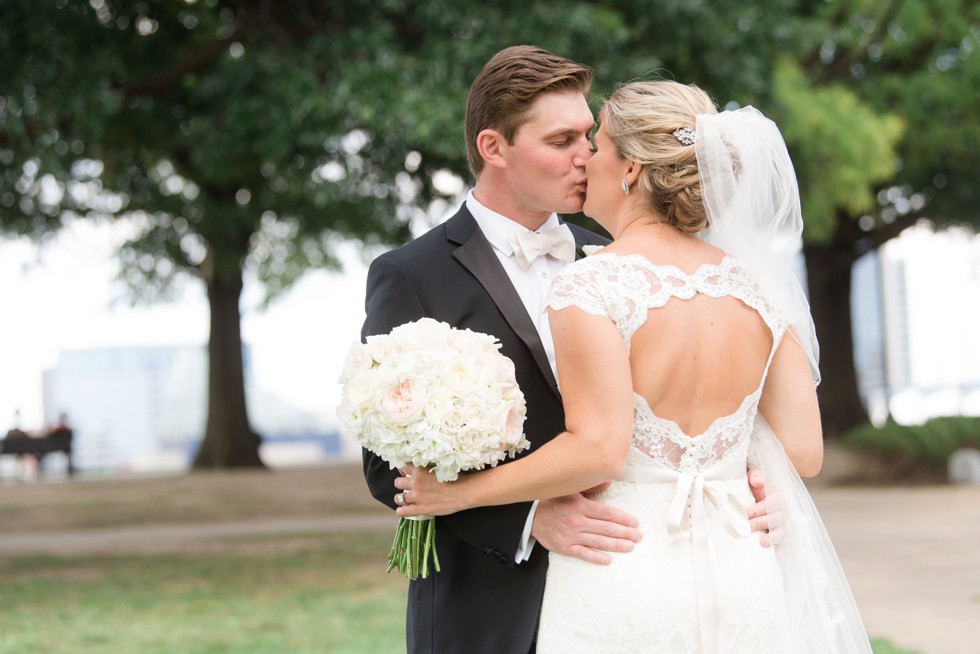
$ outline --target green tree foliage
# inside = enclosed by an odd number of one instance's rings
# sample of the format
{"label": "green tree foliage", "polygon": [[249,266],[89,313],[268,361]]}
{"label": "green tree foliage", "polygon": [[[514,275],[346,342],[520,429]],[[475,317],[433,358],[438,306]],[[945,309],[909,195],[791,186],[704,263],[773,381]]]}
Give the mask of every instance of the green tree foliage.
{"label": "green tree foliage", "polygon": [[[980,5],[965,0],[824,2],[809,33],[817,38],[797,56],[798,75],[777,85],[777,107],[784,111],[790,145],[799,166],[807,222],[805,249],[811,303],[822,345],[822,366],[826,382],[820,390],[825,431],[834,436],[867,420],[859,400],[853,363],[850,302],[851,272],[854,261],[923,218],[938,226],[980,223],[976,170],[980,160],[980,51]],[[823,129],[799,129],[798,116],[807,114],[808,103],[823,107]]]}
{"label": "green tree foliage", "polygon": [[[698,84],[725,106],[754,104],[784,125],[806,198],[808,253],[832,247],[836,262],[825,280],[811,265],[811,294],[815,279],[842,296],[839,277],[855,258],[928,209],[935,220],[963,220],[976,199],[972,180],[977,148],[977,7],[965,0],[871,2],[694,2],[675,0],[468,3],[449,0],[50,0],[6,0],[0,11],[0,230],[41,240],[67,222],[82,219],[128,220],[135,232],[119,253],[124,277],[143,299],[165,298],[181,275],[191,275],[206,284],[212,313],[209,419],[196,466],[260,465],[244,402],[238,302],[244,270],[256,274],[272,297],[313,267],[336,267],[337,242],[356,238],[370,247],[407,241],[412,220],[439,214],[447,202],[434,181],[443,170],[468,178],[461,138],[467,85],[491,55],[505,45],[532,42],[590,65],[596,70],[595,103],[618,82],[655,75]],[[840,306],[827,307],[817,292],[813,308],[830,316],[820,333],[840,331]],[[823,390],[837,388],[839,376],[855,375],[850,361],[845,371],[825,369]],[[831,404],[857,405],[856,389],[844,383]]]}

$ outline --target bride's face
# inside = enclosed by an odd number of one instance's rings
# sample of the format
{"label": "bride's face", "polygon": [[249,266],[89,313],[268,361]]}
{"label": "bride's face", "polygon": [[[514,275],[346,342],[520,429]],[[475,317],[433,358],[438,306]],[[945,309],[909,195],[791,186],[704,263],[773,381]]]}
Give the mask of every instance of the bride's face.
{"label": "bride's face", "polygon": [[609,231],[608,221],[623,203],[625,196],[621,183],[627,167],[627,162],[619,156],[605,131],[604,127],[600,125],[593,138],[594,154],[586,165],[587,191],[583,210],[586,215],[592,218]]}

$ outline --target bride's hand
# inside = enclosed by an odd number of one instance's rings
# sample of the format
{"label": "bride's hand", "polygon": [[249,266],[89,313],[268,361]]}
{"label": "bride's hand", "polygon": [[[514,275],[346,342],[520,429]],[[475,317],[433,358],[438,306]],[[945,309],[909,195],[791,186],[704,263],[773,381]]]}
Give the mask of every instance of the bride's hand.
{"label": "bride's hand", "polygon": [[402,517],[425,516],[439,516],[451,514],[466,508],[461,500],[460,481],[439,483],[429,470],[411,465],[398,469],[403,476],[396,478],[394,485],[403,492],[395,494],[395,502],[398,506],[396,513]]}

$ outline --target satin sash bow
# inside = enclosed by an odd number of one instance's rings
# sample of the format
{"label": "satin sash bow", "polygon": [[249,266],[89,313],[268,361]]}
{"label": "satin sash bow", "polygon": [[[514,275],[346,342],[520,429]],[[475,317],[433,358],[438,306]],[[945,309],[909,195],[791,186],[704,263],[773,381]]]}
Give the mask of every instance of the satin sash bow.
{"label": "satin sash bow", "polygon": [[746,509],[740,498],[722,482],[729,480],[746,478],[745,462],[737,461],[720,463],[704,472],[694,473],[677,471],[659,467],[627,466],[619,481],[643,483],[676,483],[676,491],[668,509],[667,526],[668,533],[675,538],[691,537],[694,560],[694,573],[697,593],[702,653],[718,652],[717,636],[721,627],[717,608],[718,586],[716,581],[718,576],[707,533],[712,523],[722,526],[728,534],[735,538],[746,538],[750,533]]}
{"label": "satin sash bow", "polygon": [[513,249],[514,255],[521,268],[526,271],[533,260],[540,256],[549,254],[558,259],[569,261],[573,261],[575,257],[575,240],[568,225],[562,224],[557,227],[541,232],[513,232],[507,240]]}

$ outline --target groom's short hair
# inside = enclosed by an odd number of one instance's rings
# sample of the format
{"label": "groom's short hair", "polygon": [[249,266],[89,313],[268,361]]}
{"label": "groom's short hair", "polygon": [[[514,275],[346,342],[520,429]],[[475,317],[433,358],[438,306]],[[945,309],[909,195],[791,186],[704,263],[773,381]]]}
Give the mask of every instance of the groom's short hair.
{"label": "groom's short hair", "polygon": [[527,121],[532,104],[543,93],[562,91],[580,91],[587,99],[593,75],[589,68],[536,46],[521,45],[504,48],[487,62],[471,85],[467,101],[465,123],[465,138],[469,168],[476,178],[485,164],[477,148],[477,137],[483,129],[493,129],[501,133],[508,143],[512,143],[520,126]]}

